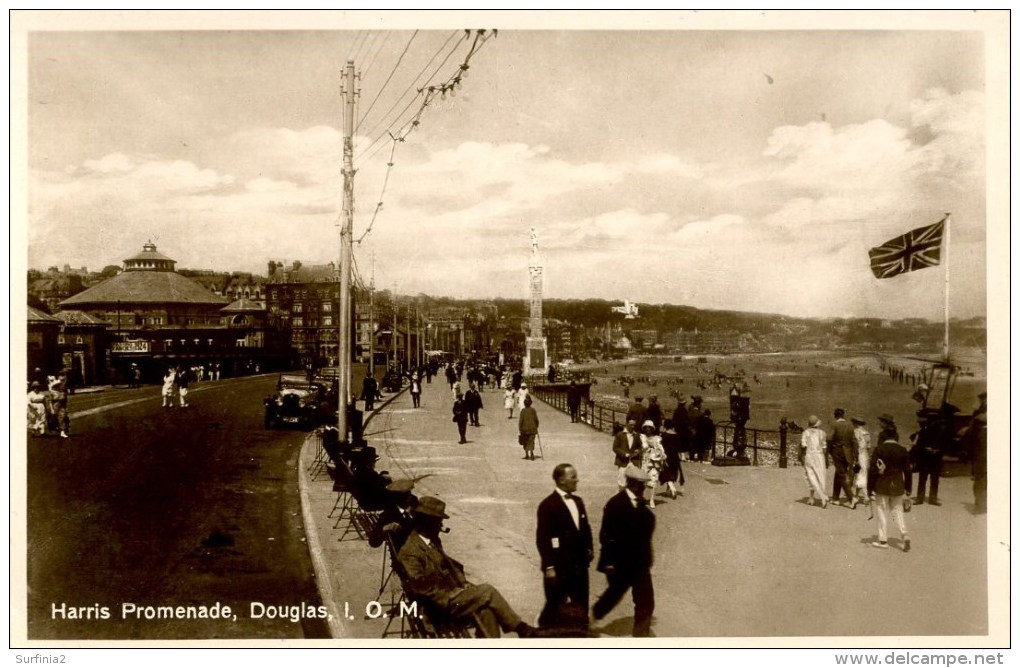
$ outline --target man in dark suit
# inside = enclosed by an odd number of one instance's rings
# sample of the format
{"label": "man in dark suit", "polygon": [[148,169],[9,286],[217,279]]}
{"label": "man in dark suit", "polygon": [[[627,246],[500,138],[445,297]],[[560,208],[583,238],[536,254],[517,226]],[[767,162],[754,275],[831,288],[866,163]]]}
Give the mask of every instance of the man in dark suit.
{"label": "man in dark suit", "polygon": [[579,481],[576,470],[571,464],[561,463],[554,468],[553,473],[556,489],[539,504],[537,515],[536,541],[543,571],[546,602],[538,621],[540,626],[550,626],[556,618],[560,607],[568,601],[581,606],[586,612],[589,602],[589,582],[588,569],[594,555],[592,533],[583,500],[574,494]]}
{"label": "man in dark suit", "polygon": [[608,587],[593,606],[593,617],[601,621],[618,603],[630,588],[635,603],[633,637],[650,637],[652,615],[654,611],[654,591],[650,570],[653,562],[652,537],[655,526],[655,515],[647,506],[643,494],[650,475],[635,466],[628,466],[625,473],[626,487],[608,501],[604,509],[600,534],[601,550],[597,569],[607,576]]}
{"label": "man in dark suit", "polygon": [[471,584],[465,577],[463,565],[445,553],[439,536],[443,520],[450,518],[445,512],[445,503],[438,498],[425,496],[420,498],[415,511],[415,527],[399,551],[398,560],[407,577],[405,587],[410,595],[425,600],[439,612],[457,620],[476,618],[485,637],[500,638],[500,630],[516,632],[519,637],[533,637],[534,628],[523,622],[498,591],[489,584]]}
{"label": "man in dark suit", "polygon": [[622,489],[625,484],[624,470],[633,462],[640,461],[642,447],[640,437],[637,431],[637,422],[628,419],[625,429],[615,435],[613,443],[614,463],[618,470],[618,484]]}
{"label": "man in dark suit", "polygon": [[839,503],[841,489],[845,494],[852,510],[856,506],[857,500],[852,489],[852,483],[854,472],[851,468],[856,465],[858,459],[857,444],[852,425],[845,418],[845,411],[841,408],[835,408],[834,413],[835,420],[833,430],[828,440],[828,448],[835,470],[832,488],[831,501]]}
{"label": "man in dark suit", "polygon": [[364,409],[366,413],[371,412],[374,408],[374,403],[379,394],[377,381],[371,373],[367,372],[362,384],[362,389],[361,398],[364,402]]}

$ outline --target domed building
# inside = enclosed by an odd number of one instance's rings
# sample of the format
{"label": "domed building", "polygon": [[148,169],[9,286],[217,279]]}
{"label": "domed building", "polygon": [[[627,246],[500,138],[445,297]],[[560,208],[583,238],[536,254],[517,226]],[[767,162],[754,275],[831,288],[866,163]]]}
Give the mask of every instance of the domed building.
{"label": "domed building", "polygon": [[196,282],[177,273],[175,269],[176,261],[158,252],[155,244],[147,241],[141,252],[124,260],[124,268],[121,273],[97,285],[60,302],[60,309],[82,311],[109,323],[113,335],[130,335],[152,328],[188,328],[220,325],[220,310],[229,303],[227,299],[216,295]]}
{"label": "domed building", "polygon": [[196,281],[176,272],[176,261],[159,252],[151,241],[144,244],[142,251],[124,260],[122,272],[97,285],[60,302],[60,310],[80,312],[108,323],[111,341],[109,358],[114,382],[124,382],[134,365],[140,368],[145,381],[161,378],[167,366],[181,364],[192,367],[217,367],[226,376],[248,373],[275,366],[266,364],[267,358],[276,357],[263,347],[264,339],[255,331],[264,328],[263,318],[256,317],[259,305],[264,313],[264,304],[248,301],[224,312],[231,300],[214,293]]}

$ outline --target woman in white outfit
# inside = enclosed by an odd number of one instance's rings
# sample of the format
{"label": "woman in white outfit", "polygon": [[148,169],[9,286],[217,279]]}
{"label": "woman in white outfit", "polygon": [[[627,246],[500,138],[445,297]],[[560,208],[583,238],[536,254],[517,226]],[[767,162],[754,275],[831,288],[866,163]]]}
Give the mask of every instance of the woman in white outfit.
{"label": "woman in white outfit", "polygon": [[[655,509],[655,492],[660,483],[659,478],[659,473],[665,462],[665,452],[661,443],[661,437],[655,434],[655,425],[650,419],[643,422],[641,435],[642,453],[641,467],[649,476],[649,481],[645,484],[650,490],[648,508]],[[672,483],[669,483],[670,491],[675,499],[675,490]]]}
{"label": "woman in white outfit", "polygon": [[529,397],[528,386],[522,383],[520,389],[517,393],[517,401],[518,411],[522,410],[525,406],[525,400]]}
{"label": "woman in white outfit", "polygon": [[163,407],[167,408],[172,407],[174,385],[176,379],[176,375],[173,368],[169,368],[164,376],[162,389]]}
{"label": "woman in white outfit", "polygon": [[809,426],[802,434],[801,445],[801,455],[809,487],[810,503],[814,506],[816,494],[821,501],[823,509],[828,507],[829,497],[825,490],[826,466],[825,454],[826,442],[826,434],[821,428],[819,417],[811,415],[808,422]]}
{"label": "woman in white outfit", "polygon": [[872,447],[870,434],[865,427],[865,420],[857,416],[850,418],[854,428],[854,434],[857,445],[859,470],[855,476],[854,482],[855,492],[863,503],[868,501],[868,473],[870,465]]}
{"label": "woman in white outfit", "polygon": [[505,391],[504,407],[507,411],[507,419],[512,419],[513,417],[514,408],[517,402],[516,394],[512,387],[508,387]]}

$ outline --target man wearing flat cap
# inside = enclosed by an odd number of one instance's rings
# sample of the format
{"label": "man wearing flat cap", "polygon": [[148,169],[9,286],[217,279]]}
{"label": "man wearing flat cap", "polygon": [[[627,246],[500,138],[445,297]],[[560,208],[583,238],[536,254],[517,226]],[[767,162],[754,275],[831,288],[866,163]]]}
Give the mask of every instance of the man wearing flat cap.
{"label": "man wearing flat cap", "polygon": [[650,571],[653,562],[652,537],[655,527],[655,518],[644,497],[644,491],[650,476],[640,468],[632,465],[625,469],[626,487],[610,499],[605,505],[599,537],[601,548],[597,570],[607,575],[608,587],[593,606],[593,617],[599,621],[612,611],[630,588],[634,603],[634,637],[650,637],[652,615],[654,611],[654,590]]}
{"label": "man wearing flat cap", "polygon": [[427,496],[420,498],[414,513],[414,529],[398,552],[398,559],[408,578],[405,586],[411,595],[425,600],[441,613],[455,620],[467,620],[476,617],[483,637],[500,638],[500,630],[516,632],[519,637],[533,637],[535,629],[524,622],[495,588],[488,584],[473,585],[465,577],[463,566],[444,552],[439,535],[442,529],[443,520],[450,518],[445,512],[445,503],[438,498]]}

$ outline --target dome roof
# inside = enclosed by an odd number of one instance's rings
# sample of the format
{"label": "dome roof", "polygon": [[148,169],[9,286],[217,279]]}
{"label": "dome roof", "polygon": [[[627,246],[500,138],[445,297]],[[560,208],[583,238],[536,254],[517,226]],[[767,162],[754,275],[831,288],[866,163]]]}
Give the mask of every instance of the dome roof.
{"label": "dome roof", "polygon": [[190,279],[171,271],[126,271],[59,303],[62,308],[85,305],[129,303],[211,304],[218,305],[228,304],[227,299],[216,295]]}
{"label": "dome roof", "polygon": [[143,247],[144,250],[124,260],[127,262],[142,260],[156,260],[174,262],[176,261],[158,252],[155,245],[147,242]]}

